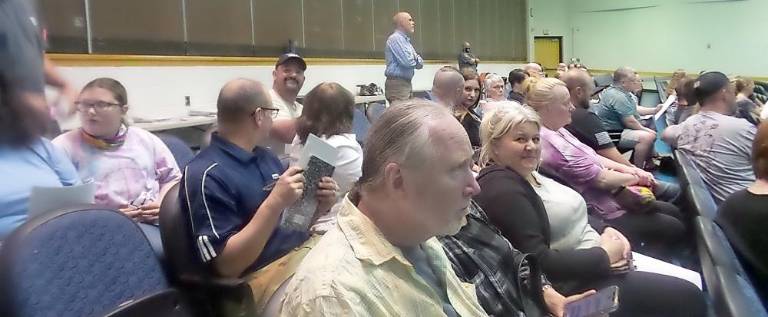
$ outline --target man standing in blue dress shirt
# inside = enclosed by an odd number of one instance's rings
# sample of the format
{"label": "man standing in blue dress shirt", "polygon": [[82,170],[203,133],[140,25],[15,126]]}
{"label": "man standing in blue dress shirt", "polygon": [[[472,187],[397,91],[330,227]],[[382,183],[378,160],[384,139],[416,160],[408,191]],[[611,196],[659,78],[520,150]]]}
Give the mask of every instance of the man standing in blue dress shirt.
{"label": "man standing in blue dress shirt", "polygon": [[410,34],[413,34],[415,30],[415,23],[409,12],[399,12],[394,16],[393,21],[396,30],[387,38],[385,53],[386,68],[385,73],[386,78],[385,85],[385,96],[388,102],[391,104],[397,101],[406,100],[412,98],[412,85],[411,81],[414,75],[414,70],[423,68],[423,59],[416,51],[411,42]]}

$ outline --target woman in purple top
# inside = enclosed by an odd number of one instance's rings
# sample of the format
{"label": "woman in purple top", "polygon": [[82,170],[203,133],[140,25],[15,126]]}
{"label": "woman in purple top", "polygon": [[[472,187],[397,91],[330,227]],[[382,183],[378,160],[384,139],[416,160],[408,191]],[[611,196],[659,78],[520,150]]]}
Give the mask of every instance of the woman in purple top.
{"label": "woman in purple top", "polygon": [[648,254],[667,259],[678,250],[678,243],[684,240],[685,227],[681,220],[683,218],[676,206],[655,200],[649,211],[641,213],[628,211],[621,207],[614,198],[614,194],[628,186],[653,186],[653,180],[646,178],[646,174],[636,173],[636,170],[600,156],[590,147],[582,143],[563,127],[571,122],[571,113],[574,109],[566,85],[558,79],[546,78],[535,82],[527,97],[527,103],[539,113],[543,125],[541,129],[542,165],[543,170],[552,171],[582,195],[593,213],[626,235],[633,244],[634,248]]}
{"label": "woman in purple top", "polygon": [[82,90],[76,103],[82,127],[63,134],[53,140],[54,145],[62,149],[73,162],[82,182],[95,182],[97,186],[95,203],[110,208],[118,209],[136,221],[150,223],[157,223],[160,204],[167,190],[181,178],[181,173],[170,151],[158,137],[145,130],[126,125],[124,117],[128,109],[127,93],[123,85],[112,78],[98,78],[87,84]]}

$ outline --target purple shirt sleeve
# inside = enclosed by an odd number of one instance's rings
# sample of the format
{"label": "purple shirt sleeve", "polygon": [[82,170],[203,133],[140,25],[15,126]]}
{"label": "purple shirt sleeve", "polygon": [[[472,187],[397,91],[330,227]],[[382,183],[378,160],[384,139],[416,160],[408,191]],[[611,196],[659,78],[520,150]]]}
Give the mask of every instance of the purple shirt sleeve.
{"label": "purple shirt sleeve", "polygon": [[602,171],[603,167],[600,165],[595,153],[592,149],[580,142],[566,130],[562,129],[556,132],[542,128],[542,157],[544,166],[554,171],[558,171],[559,175],[564,178],[568,179],[575,185],[579,187],[591,185]]}

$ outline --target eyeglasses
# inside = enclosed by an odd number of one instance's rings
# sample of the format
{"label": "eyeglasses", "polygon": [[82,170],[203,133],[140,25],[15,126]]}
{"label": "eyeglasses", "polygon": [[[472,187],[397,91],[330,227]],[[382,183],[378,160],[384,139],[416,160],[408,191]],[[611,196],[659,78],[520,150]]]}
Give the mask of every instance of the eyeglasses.
{"label": "eyeglasses", "polygon": [[270,117],[274,119],[277,118],[278,114],[280,109],[276,108],[267,107],[263,107],[259,106],[258,108],[251,113],[251,116],[255,116],[257,110],[261,109],[270,111]]}
{"label": "eyeglasses", "polygon": [[111,107],[122,106],[118,103],[113,103],[102,101],[77,101],[75,103],[77,110],[82,112],[86,112],[92,108],[96,111],[105,111]]}

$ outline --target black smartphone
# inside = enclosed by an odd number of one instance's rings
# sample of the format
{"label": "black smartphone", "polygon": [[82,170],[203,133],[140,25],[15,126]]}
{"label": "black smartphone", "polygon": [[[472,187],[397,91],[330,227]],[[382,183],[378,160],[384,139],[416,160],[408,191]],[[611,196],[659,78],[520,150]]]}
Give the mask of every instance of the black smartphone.
{"label": "black smartphone", "polygon": [[619,303],[618,294],[619,290],[618,286],[609,286],[592,295],[570,303],[566,304],[564,317],[592,317],[607,316],[608,314],[617,310]]}

